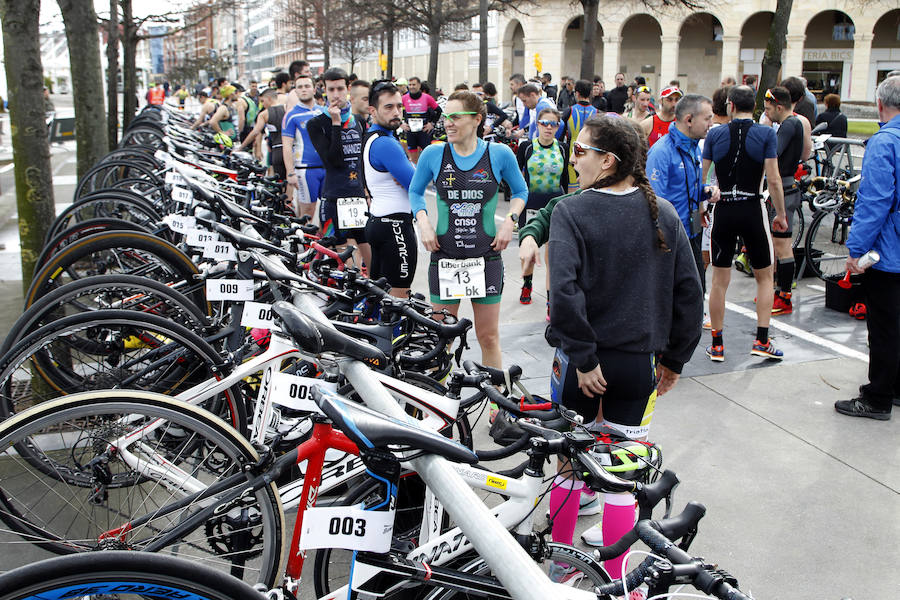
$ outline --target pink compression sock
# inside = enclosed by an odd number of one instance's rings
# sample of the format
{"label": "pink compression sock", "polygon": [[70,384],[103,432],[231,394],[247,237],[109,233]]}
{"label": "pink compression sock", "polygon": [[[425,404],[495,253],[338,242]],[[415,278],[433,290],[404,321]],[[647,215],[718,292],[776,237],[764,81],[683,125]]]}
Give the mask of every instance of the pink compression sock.
{"label": "pink compression sock", "polygon": [[[624,492],[623,494],[604,494],[604,506],[602,524],[602,535],[604,545],[611,545],[615,543],[634,527],[636,513],[634,496]],[[622,578],[622,568],[624,560],[624,554],[613,559],[605,561],[604,565],[609,575],[614,579]]]}
{"label": "pink compression sock", "polygon": [[550,494],[549,508],[553,524],[551,535],[553,541],[565,544],[572,545],[575,528],[578,516],[579,504],[583,483],[557,476]]}

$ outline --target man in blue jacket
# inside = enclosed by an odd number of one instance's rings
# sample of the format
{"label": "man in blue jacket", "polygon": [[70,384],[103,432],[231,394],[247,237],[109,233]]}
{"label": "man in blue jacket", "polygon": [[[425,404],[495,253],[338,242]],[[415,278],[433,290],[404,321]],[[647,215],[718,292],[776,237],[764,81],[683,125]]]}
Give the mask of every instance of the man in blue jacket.
{"label": "man in blue jacket", "polygon": [[666,135],[649,150],[646,167],[646,173],[657,196],[670,202],[675,208],[684,226],[691,243],[704,293],[706,289],[702,253],[702,231],[701,214],[704,200],[718,201],[719,193],[717,186],[703,186],[699,140],[705,138],[712,122],[712,103],[710,99],[700,95],[688,94],[680,99],[675,108],[675,122]]}
{"label": "man in blue jacket", "polygon": [[[862,166],[861,180],[854,211],[853,224],[847,243],[849,254],[846,265],[850,273],[863,274],[863,286],[867,299],[867,323],[870,353],[868,374],[869,383],[860,387],[860,395],[854,399],[835,402],[836,411],[845,415],[883,420],[890,419],[892,404],[900,405],[900,75],[884,79],[877,89],[877,104],[880,120],[886,124],[868,140]],[[859,257],[871,250],[878,252],[881,260],[867,269],[859,268]]]}

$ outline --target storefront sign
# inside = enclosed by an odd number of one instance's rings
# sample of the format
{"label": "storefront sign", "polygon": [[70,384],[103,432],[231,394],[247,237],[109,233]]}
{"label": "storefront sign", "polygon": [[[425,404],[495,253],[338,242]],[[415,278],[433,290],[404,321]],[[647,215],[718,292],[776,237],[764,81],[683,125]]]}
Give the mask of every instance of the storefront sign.
{"label": "storefront sign", "polygon": [[828,61],[841,62],[853,60],[853,49],[803,49],[803,61]]}

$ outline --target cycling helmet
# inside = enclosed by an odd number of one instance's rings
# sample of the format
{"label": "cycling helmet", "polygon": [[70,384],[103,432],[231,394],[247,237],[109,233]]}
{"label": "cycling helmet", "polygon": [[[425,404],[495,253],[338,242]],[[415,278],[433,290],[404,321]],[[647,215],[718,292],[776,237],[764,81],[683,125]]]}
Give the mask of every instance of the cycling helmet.
{"label": "cycling helmet", "polygon": [[215,142],[224,148],[233,148],[233,141],[231,137],[226,134],[220,132],[215,134],[213,138]]}

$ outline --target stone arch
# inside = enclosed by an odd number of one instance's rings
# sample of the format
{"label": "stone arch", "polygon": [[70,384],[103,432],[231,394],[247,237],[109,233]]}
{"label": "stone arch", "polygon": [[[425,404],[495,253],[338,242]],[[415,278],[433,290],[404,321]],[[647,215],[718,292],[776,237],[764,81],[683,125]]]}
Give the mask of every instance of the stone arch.
{"label": "stone arch", "polygon": [[722,61],[724,29],[720,20],[709,12],[698,12],[687,16],[682,22],[679,33],[679,55],[678,59],[679,71],[677,75],[683,89],[709,96],[719,85],[723,66]]}
{"label": "stone arch", "polygon": [[644,13],[635,13],[623,22],[619,34],[621,38],[620,55],[620,64],[625,72],[627,84],[637,75],[643,75],[653,90],[660,90],[660,74],[662,58],[662,27],[660,23],[654,16]]}
{"label": "stone arch", "polygon": [[868,88],[874,92],[875,87],[883,81],[889,72],[896,69],[900,69],[900,58],[897,54],[896,48],[900,47],[900,8],[888,11],[879,17],[871,30],[873,35],[871,60],[874,78],[870,78],[870,84],[875,86]]}
{"label": "stone arch", "polygon": [[740,31],[741,38],[736,77],[741,83],[746,75],[754,75],[758,77],[761,73],[761,66],[768,40],[769,32],[774,16],[774,12],[768,11],[759,11],[748,16],[742,24]]}
{"label": "stone arch", "polygon": [[512,74],[525,72],[525,32],[523,24],[518,19],[511,19],[507,24],[505,28],[502,43],[505,57],[508,57],[508,69],[504,75],[504,80]]}
{"label": "stone arch", "polygon": [[[807,80],[808,89],[820,99],[828,93],[846,94],[850,80],[855,30],[853,19],[845,12],[837,10],[824,10],[815,14],[806,24],[802,68],[802,74]],[[796,75],[796,73],[785,73],[785,75]]]}
{"label": "stone arch", "polygon": [[[563,74],[579,80],[581,69],[581,58],[583,34],[583,15],[575,15],[565,25],[563,29],[564,51],[562,64]],[[598,74],[602,73],[604,46],[602,38],[606,34],[602,25],[598,20],[595,41],[594,71]]]}

